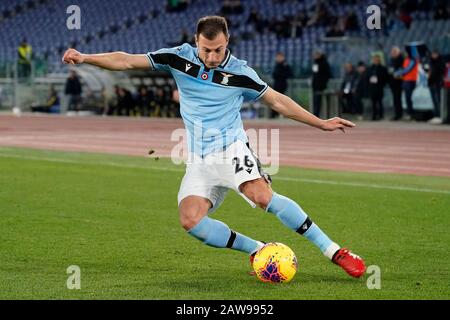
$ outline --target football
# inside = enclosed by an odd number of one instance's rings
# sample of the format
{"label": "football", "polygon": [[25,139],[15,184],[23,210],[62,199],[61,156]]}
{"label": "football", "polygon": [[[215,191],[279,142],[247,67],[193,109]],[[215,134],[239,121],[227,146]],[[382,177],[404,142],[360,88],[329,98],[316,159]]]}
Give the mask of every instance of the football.
{"label": "football", "polygon": [[287,246],[281,243],[274,242],[268,243],[257,252],[254,258],[253,267],[258,279],[264,282],[277,283],[285,283],[291,281],[295,275],[298,267],[297,259],[295,253]]}

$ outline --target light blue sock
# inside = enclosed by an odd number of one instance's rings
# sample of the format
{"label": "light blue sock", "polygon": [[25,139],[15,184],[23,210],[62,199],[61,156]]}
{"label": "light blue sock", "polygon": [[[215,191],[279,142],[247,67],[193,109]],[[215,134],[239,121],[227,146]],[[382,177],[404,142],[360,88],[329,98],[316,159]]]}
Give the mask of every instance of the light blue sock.
{"label": "light blue sock", "polygon": [[220,221],[212,219],[206,216],[200,220],[200,222],[187,232],[201,241],[210,246],[220,248],[230,248],[250,254],[254,253],[261,245],[261,243],[230,229],[227,225]]}
{"label": "light blue sock", "polygon": [[333,254],[339,249],[339,246],[330,240],[328,236],[314,223],[311,220],[298,204],[292,200],[286,197],[273,192],[272,198],[265,211],[275,214],[282,223],[291,229],[306,237],[310,241],[316,245],[325,255],[331,259]]}

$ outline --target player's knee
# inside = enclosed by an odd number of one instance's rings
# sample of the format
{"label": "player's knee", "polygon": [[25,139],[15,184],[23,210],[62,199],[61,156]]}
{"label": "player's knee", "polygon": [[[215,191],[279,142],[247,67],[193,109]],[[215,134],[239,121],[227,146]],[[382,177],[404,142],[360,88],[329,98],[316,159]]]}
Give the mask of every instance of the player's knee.
{"label": "player's knee", "polygon": [[249,199],[253,202],[258,206],[264,209],[267,207],[271,200],[272,196],[272,192],[270,186],[264,181],[261,179],[254,181],[250,181],[243,183],[240,187],[240,191]]}
{"label": "player's knee", "polygon": [[179,207],[180,219],[180,223],[185,230],[188,231],[197,225],[200,221],[207,213],[209,208],[208,203],[203,203],[198,201],[194,201],[197,199],[187,199],[182,201]]}
{"label": "player's knee", "polygon": [[202,220],[194,216],[186,214],[180,214],[180,223],[183,228],[187,231],[191,230],[194,227]]}
{"label": "player's knee", "polygon": [[246,196],[251,200],[258,206],[265,209],[270,202],[271,198],[271,194],[266,192],[262,192],[262,193],[257,190],[253,190],[251,191],[246,193]]}
{"label": "player's knee", "polygon": [[254,203],[258,206],[264,209],[269,205],[272,196],[271,193],[265,192],[266,193],[254,194]]}

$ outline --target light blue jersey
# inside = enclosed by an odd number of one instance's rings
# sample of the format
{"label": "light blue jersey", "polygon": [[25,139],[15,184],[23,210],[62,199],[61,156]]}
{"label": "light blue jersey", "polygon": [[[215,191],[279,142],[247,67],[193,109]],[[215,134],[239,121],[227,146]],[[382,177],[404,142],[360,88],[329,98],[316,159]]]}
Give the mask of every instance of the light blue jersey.
{"label": "light blue jersey", "polygon": [[184,44],[178,47],[163,49],[147,54],[153,69],[166,71],[172,74],[177,84],[180,97],[181,114],[187,131],[188,150],[202,157],[212,152],[221,151],[236,140],[248,141],[239,112],[243,102],[249,100],[255,101],[261,97],[268,88],[267,84],[261,80],[253,69],[246,65],[246,61],[240,60],[233,56],[228,50],[225,60],[217,68],[208,69],[198,57],[198,49],[188,44]]}

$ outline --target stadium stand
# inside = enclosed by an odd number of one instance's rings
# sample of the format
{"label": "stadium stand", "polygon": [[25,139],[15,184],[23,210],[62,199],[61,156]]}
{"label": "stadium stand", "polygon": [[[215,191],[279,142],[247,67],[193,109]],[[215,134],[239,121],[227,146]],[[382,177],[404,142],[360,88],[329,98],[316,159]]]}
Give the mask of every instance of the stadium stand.
{"label": "stadium stand", "polygon": [[[96,52],[116,50],[124,50],[134,53],[145,52],[169,46],[179,39],[183,29],[193,34],[197,19],[202,16],[213,13],[221,14],[222,1],[194,0],[183,12],[167,12],[164,0],[151,1],[141,0],[115,1],[113,6],[109,0],[80,0],[76,3],[82,10],[80,30],[66,30],[66,19],[62,18],[71,2],[66,0],[14,0],[0,3],[0,12],[9,12],[0,24],[1,57],[12,62],[16,57],[16,50],[19,40],[26,37],[34,49],[35,55],[49,61],[49,70],[53,72],[63,72],[65,67],[59,63],[59,58],[64,49],[70,46],[86,52]],[[333,8],[330,2],[326,8],[332,13],[330,22],[354,11],[357,21],[355,30],[346,32],[345,36],[358,40],[357,44],[366,43],[365,47],[349,51],[348,43],[323,41],[329,25],[318,23],[301,27],[301,36],[281,37],[270,31],[256,29],[256,24],[246,23],[254,7],[269,27],[271,22],[293,19],[298,13],[303,12],[310,18],[314,15],[316,0],[296,1],[249,0],[244,3],[242,13],[227,15],[231,25],[231,33],[233,37],[232,48],[236,55],[248,60],[249,64],[269,72],[273,65],[273,57],[277,51],[285,52],[287,59],[294,67],[298,76],[308,72],[313,48],[320,48],[329,54],[330,61],[336,72],[340,73],[341,65],[347,60],[367,60],[367,46],[374,49],[378,46],[388,48],[394,44],[399,44],[425,37],[430,43],[442,36],[442,30],[450,30],[450,20],[433,20],[433,12],[416,11],[411,14],[412,22],[409,30],[396,21],[384,21],[389,26],[378,32],[364,28],[367,15],[365,9],[369,5],[383,3],[379,0],[357,1],[339,1],[343,4]],[[448,48],[448,41],[442,45],[441,52]],[[28,28],[33,24],[33,32]],[[10,14],[18,9],[19,13]]]}
{"label": "stadium stand", "polygon": [[[284,53],[297,78],[308,78],[311,74],[312,51],[320,49],[327,54],[334,78],[342,77],[344,63],[363,61],[370,64],[370,53],[379,50],[387,56],[392,45],[402,46],[408,42],[419,40],[425,41],[429,48],[435,48],[444,53],[450,52],[450,39],[446,33],[450,28],[449,9],[445,1],[437,0],[428,1],[354,0],[321,1],[313,0],[298,1],[290,0],[242,0],[240,10],[227,10],[221,0],[187,0],[185,6],[177,10],[169,10],[167,0],[132,0],[122,1],[100,0],[77,0],[75,4],[81,8],[81,29],[68,31],[66,20],[69,15],[65,10],[74,3],[68,0],[8,0],[0,3],[0,77],[13,73],[13,65],[17,60],[17,46],[25,37],[32,47],[35,60],[34,71],[36,75],[61,78],[67,74],[70,67],[59,62],[66,47],[73,47],[82,52],[94,53],[120,50],[132,53],[141,53],[175,45],[184,31],[194,35],[196,22],[201,16],[214,14],[225,15],[230,23],[231,40],[230,47],[235,55],[245,60],[263,75],[271,77],[275,54],[280,51]],[[378,5],[383,8],[381,30],[370,30],[366,28],[367,10],[368,5]],[[438,14],[437,8],[443,3],[444,11]]]}

